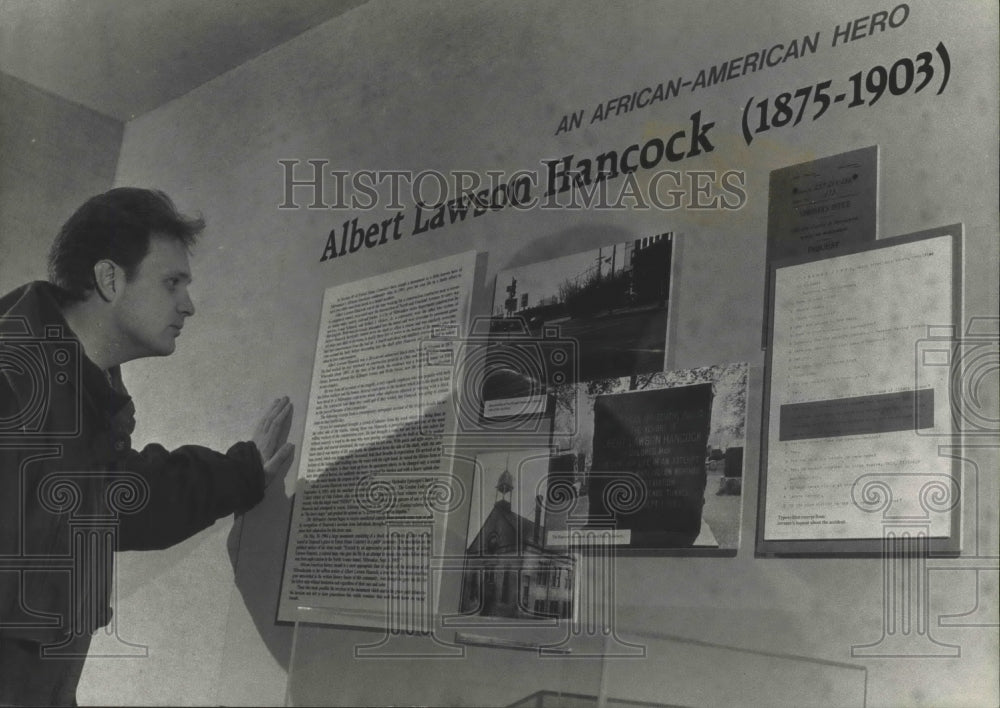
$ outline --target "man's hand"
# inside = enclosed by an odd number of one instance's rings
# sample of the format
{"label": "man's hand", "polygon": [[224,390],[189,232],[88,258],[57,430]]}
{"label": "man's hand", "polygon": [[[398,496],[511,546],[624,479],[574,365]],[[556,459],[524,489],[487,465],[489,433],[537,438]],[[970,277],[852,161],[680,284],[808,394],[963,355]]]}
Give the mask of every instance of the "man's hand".
{"label": "man's hand", "polygon": [[252,440],[260,453],[265,475],[265,485],[269,485],[276,479],[283,478],[289,467],[294,456],[294,445],[287,442],[292,417],[293,407],[288,397],[284,396],[275,400],[263,414],[253,432]]}

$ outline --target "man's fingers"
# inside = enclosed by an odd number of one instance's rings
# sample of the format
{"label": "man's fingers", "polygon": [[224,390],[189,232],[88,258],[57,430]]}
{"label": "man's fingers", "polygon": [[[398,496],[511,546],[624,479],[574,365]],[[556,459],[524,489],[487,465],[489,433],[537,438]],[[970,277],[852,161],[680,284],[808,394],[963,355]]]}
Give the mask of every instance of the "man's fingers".
{"label": "man's fingers", "polygon": [[291,426],[294,411],[294,407],[291,401],[289,400],[283,409],[277,426],[278,438],[281,442],[287,441]]}
{"label": "man's fingers", "polygon": [[279,404],[271,421],[272,426],[276,427],[280,427],[292,412],[292,404],[289,398],[286,396],[281,399]]}
{"label": "man's fingers", "polygon": [[280,466],[290,461],[294,454],[294,444],[285,442],[276,452],[271,459],[274,465]]}
{"label": "man's fingers", "polygon": [[294,446],[290,443],[284,443],[271,458],[266,461],[264,465],[266,484],[268,485],[276,479],[284,476],[288,469],[292,460],[294,453]]}
{"label": "man's fingers", "polygon": [[275,399],[264,413],[261,420],[261,426],[265,431],[272,427],[279,418],[284,407],[290,403],[288,397],[280,397]]}
{"label": "man's fingers", "polygon": [[290,428],[290,418],[293,408],[289,399],[285,398],[282,404],[278,409],[274,411],[272,416],[268,418],[267,425],[264,431],[268,439],[268,442],[276,445],[279,441],[284,443]]}
{"label": "man's fingers", "polygon": [[258,449],[265,464],[269,464],[270,460],[279,452],[282,445],[286,443],[291,424],[291,418],[293,407],[290,398],[285,395],[274,400],[264,412],[255,427],[252,438]]}
{"label": "man's fingers", "polygon": [[286,448],[290,447],[290,443],[285,443],[274,450],[269,457],[265,460],[265,464],[272,467],[275,462],[280,461],[281,457],[286,455],[290,452]]}
{"label": "man's fingers", "polygon": [[276,424],[280,425],[291,413],[293,408],[290,400],[286,395],[283,399],[273,419]]}

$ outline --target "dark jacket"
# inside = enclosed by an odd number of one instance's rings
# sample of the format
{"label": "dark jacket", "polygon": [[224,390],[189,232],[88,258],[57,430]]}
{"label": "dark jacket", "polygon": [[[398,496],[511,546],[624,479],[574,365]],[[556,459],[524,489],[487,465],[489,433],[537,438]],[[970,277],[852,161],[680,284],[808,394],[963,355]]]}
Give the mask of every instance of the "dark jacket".
{"label": "dark jacket", "polygon": [[200,446],[185,446],[171,452],[154,443],[137,452],[131,448],[134,408],[116,367],[106,374],[88,359],[62,315],[56,287],[35,281],[0,298],[0,636],[16,636],[46,642],[60,638],[72,622],[78,632],[94,630],[110,621],[109,601],[113,553],[96,545],[115,543],[115,550],[161,549],[188,538],[224,516],[249,509],[263,498],[264,476],[259,454],[253,443],[236,443],[225,455]]}

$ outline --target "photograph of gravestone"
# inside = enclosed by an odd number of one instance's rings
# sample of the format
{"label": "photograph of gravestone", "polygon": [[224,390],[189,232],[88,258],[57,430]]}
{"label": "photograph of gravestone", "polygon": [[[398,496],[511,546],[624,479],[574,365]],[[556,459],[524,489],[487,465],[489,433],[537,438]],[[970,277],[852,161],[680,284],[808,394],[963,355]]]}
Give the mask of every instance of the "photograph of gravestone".
{"label": "photograph of gravestone", "polygon": [[578,383],[555,390],[554,438],[559,448],[550,460],[547,490],[547,532],[550,546],[569,546],[569,536],[578,529],[609,529],[609,536],[619,548],[653,550],[709,549],[736,550],[739,542],[747,389],[747,364],[735,363]]}
{"label": "photograph of gravestone", "polygon": [[477,457],[459,609],[461,613],[487,617],[540,620],[573,617],[576,559],[566,553],[566,548],[552,548],[546,544],[545,492],[549,470],[549,449],[540,448],[481,454]]}
{"label": "photograph of gravestone", "polygon": [[[706,451],[713,394],[712,384],[696,384],[683,387],[602,395],[595,399],[592,479],[588,489],[591,523],[596,526],[607,524],[630,533],[630,545],[640,547],[688,547],[693,545],[701,529],[701,516],[707,482]],[[619,472],[635,473],[634,484],[616,489]]]}
{"label": "photograph of gravestone", "polygon": [[664,233],[502,271],[498,274],[489,329],[490,342],[483,381],[483,398],[487,401],[539,395],[555,385],[598,378],[626,376],[663,370],[665,358],[673,238],[672,233]]}

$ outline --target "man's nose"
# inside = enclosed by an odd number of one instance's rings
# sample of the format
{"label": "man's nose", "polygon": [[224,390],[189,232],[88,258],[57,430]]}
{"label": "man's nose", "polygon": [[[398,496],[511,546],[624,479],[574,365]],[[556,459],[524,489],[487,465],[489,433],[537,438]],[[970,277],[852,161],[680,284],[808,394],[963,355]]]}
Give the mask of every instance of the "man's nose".
{"label": "man's nose", "polygon": [[192,316],[195,312],[195,308],[192,300],[189,294],[185,291],[177,309],[187,316]]}

